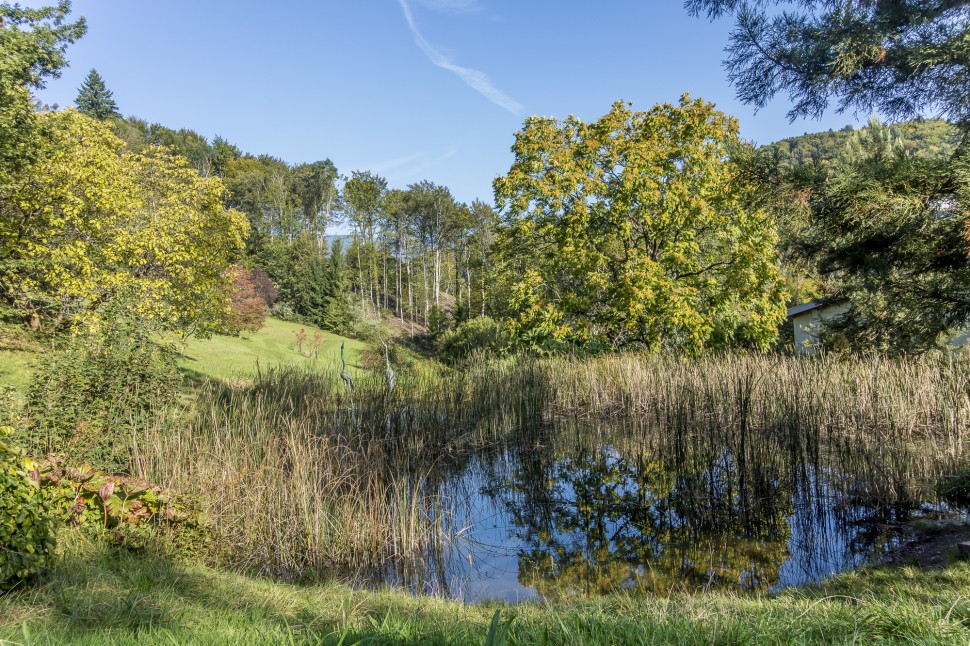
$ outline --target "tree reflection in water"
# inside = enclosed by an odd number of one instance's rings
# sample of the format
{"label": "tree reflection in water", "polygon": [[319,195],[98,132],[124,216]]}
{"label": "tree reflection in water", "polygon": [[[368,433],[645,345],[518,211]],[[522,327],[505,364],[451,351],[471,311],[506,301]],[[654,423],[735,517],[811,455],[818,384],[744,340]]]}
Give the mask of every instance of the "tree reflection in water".
{"label": "tree reflection in water", "polygon": [[[614,442],[578,442],[569,448],[517,451],[507,474],[494,478],[485,493],[508,512],[513,536],[519,542],[518,579],[521,585],[534,588],[545,598],[601,594],[619,590],[666,592],[676,587],[763,590],[782,584],[781,568],[790,561],[813,577],[846,566],[828,551],[833,532],[846,528],[867,510],[858,507],[835,519],[831,503],[835,493],[815,476],[819,466],[801,462],[795,468],[783,453],[732,446],[728,448],[705,442],[677,448],[656,446],[627,435]],[[844,547],[854,554],[874,551],[883,537],[858,531]],[[793,560],[792,545],[799,551]]]}

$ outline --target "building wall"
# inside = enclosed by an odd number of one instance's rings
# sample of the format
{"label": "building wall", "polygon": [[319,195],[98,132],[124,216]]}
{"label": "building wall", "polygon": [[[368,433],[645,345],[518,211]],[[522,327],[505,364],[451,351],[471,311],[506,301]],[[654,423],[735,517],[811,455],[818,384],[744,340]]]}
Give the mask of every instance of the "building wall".
{"label": "building wall", "polygon": [[796,353],[803,355],[810,356],[815,354],[817,348],[818,336],[821,326],[825,323],[846,313],[849,308],[849,304],[843,302],[816,308],[791,317],[794,330],[794,338]]}
{"label": "building wall", "polygon": [[[821,326],[825,323],[846,313],[849,308],[849,303],[843,302],[812,309],[790,317],[794,328],[794,338],[796,353],[805,356],[813,356],[817,350],[818,336]],[[968,329],[954,335],[947,341],[947,345],[952,348],[960,348],[970,344],[970,327]]]}

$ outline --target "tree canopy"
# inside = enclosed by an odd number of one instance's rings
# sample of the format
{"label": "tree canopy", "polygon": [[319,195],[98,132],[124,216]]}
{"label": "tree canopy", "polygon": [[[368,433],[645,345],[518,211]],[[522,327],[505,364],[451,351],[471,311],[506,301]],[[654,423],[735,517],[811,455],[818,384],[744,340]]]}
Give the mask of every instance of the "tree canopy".
{"label": "tree canopy", "polygon": [[[788,138],[763,146],[758,150],[765,154],[777,154],[779,164],[785,165],[818,163],[830,166],[838,162],[849,142],[860,132],[848,126],[841,129],[806,134]],[[893,135],[907,153],[923,157],[946,157],[953,154],[959,142],[960,136],[959,129],[946,121],[934,120],[911,120],[893,125]]]}
{"label": "tree canopy", "polygon": [[830,325],[826,343],[859,351],[920,352],[939,346],[949,334],[962,330],[970,321],[970,268],[966,247],[967,199],[970,194],[970,168],[962,158],[923,157],[909,153],[888,127],[873,123],[848,141],[834,167],[818,172],[812,182],[797,178],[791,189],[800,193],[803,227],[788,245],[794,255],[808,259],[824,282],[827,299],[848,301],[849,311]]}
{"label": "tree canopy", "polygon": [[[57,78],[67,62],[65,57],[66,47],[85,34],[86,26],[83,18],[73,23],[67,21],[71,4],[65,0],[56,6],[32,9],[6,3],[0,4],[0,191],[9,179],[8,174],[21,168],[35,157],[36,150],[33,141],[36,116],[30,90],[42,88],[47,78]],[[0,210],[4,209],[5,196],[0,195]]]}
{"label": "tree canopy", "polygon": [[181,159],[163,148],[151,147],[140,153],[128,153],[108,125],[71,110],[41,114],[44,146],[38,161],[16,175],[17,190],[11,193],[9,216],[0,221],[0,292],[9,303],[25,314],[43,314],[66,323],[93,313],[99,304],[122,292],[130,294],[138,314],[181,332],[204,333],[216,325],[228,306],[228,279],[223,273],[242,246],[248,227],[243,215],[223,207],[224,188],[219,178],[202,178]]}
{"label": "tree canopy", "polygon": [[704,14],[711,19],[732,14],[736,20],[725,62],[728,75],[742,101],[763,108],[776,94],[785,93],[794,104],[788,117],[819,117],[834,99],[839,110],[877,111],[892,119],[912,118],[929,111],[956,122],[970,123],[970,4],[960,0],[862,0],[685,0],[685,6],[694,15]]}
{"label": "tree canopy", "polygon": [[780,279],[773,223],[767,213],[748,207],[755,187],[744,182],[729,155],[741,147],[736,120],[716,111],[712,104],[684,96],[678,105],[661,104],[646,112],[634,112],[618,101],[607,115],[590,124],[572,116],[562,121],[539,117],[528,118],[513,147],[515,160],[508,174],[495,180],[496,201],[506,210],[507,225],[497,245],[499,270],[505,277],[508,307],[519,334],[535,343],[567,342],[618,348],[638,345],[654,349],[665,347],[691,351],[742,344],[766,348],[776,337],[777,326],[784,318],[784,288]]}

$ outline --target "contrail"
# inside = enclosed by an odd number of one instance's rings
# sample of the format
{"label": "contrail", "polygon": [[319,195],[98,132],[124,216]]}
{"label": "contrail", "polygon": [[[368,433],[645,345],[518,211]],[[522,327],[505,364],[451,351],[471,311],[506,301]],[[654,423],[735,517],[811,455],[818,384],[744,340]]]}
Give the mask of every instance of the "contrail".
{"label": "contrail", "polygon": [[425,39],[418,29],[414,20],[407,0],[399,0],[403,12],[410,30],[416,43],[434,65],[455,73],[469,86],[494,103],[514,114],[518,114],[522,108],[521,104],[505,94],[493,85],[486,75],[481,71],[456,65]]}

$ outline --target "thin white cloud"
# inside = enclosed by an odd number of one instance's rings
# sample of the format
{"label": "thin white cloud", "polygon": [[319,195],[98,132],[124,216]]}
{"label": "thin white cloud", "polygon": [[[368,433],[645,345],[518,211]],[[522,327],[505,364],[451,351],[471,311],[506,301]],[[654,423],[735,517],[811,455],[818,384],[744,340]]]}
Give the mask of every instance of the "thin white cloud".
{"label": "thin white cloud", "polygon": [[[523,106],[494,86],[485,74],[481,71],[456,65],[423,37],[416,25],[407,0],[399,0],[404,15],[415,42],[433,64],[456,74],[469,86],[494,103],[514,114],[518,114]],[[459,2],[451,2],[452,5],[462,4]]]}
{"label": "thin white cloud", "polygon": [[407,179],[415,177],[424,171],[437,165],[453,156],[458,152],[457,148],[453,148],[434,158],[425,161],[413,167],[406,169],[402,169],[399,174],[399,179]]}
{"label": "thin white cloud", "polygon": [[481,10],[478,0],[420,0],[421,4],[433,10],[456,13],[475,13]]}
{"label": "thin white cloud", "polygon": [[377,173],[384,172],[403,166],[426,155],[426,152],[417,152],[410,155],[394,159],[386,160],[373,164],[365,166],[370,170]]}

